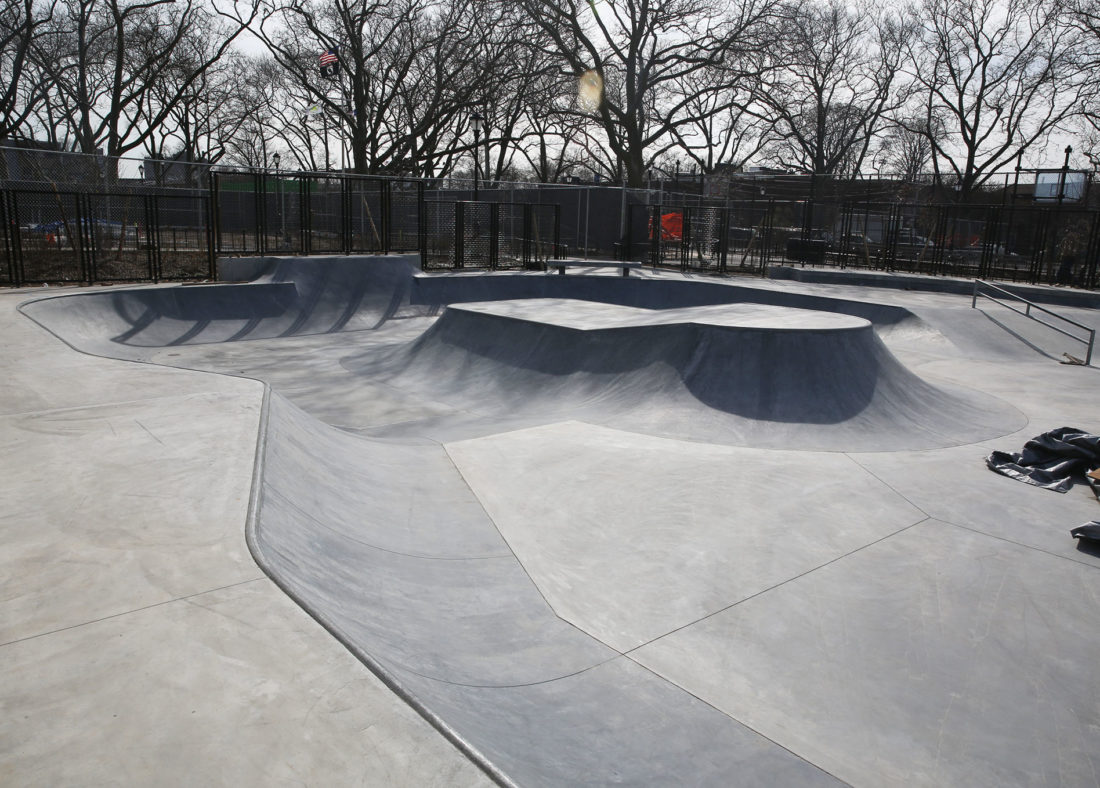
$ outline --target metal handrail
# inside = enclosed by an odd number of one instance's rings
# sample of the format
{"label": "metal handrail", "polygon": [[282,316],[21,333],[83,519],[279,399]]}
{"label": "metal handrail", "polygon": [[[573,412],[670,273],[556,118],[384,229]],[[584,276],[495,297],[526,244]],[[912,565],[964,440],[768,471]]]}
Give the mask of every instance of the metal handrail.
{"label": "metal handrail", "polygon": [[[1095,342],[1096,330],[1065,317],[1007,290],[980,279],[975,279],[974,284],[972,302],[972,308],[976,308],[978,296],[988,299],[1077,341],[1087,345],[1087,353],[1084,365],[1090,365]],[[1044,313],[1088,332],[1088,340],[1079,336],[1031,314],[1033,309]],[[1012,304],[1000,300],[991,295],[979,291],[979,286],[984,286],[1027,305],[1022,311]]]}

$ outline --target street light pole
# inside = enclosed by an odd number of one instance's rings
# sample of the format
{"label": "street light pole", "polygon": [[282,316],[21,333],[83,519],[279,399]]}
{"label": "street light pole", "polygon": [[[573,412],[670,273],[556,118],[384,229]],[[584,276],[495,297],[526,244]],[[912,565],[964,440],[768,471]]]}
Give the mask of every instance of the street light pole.
{"label": "street light pole", "polygon": [[1058,205],[1060,208],[1065,196],[1065,190],[1069,169],[1069,165],[1070,157],[1073,151],[1072,146],[1067,145],[1064,151],[1065,157],[1061,173],[1058,197]]}
{"label": "street light pole", "polygon": [[480,166],[479,160],[480,135],[482,128],[483,119],[479,112],[474,112],[471,117],[472,125],[475,137],[474,154],[474,200],[478,201],[478,182]]}

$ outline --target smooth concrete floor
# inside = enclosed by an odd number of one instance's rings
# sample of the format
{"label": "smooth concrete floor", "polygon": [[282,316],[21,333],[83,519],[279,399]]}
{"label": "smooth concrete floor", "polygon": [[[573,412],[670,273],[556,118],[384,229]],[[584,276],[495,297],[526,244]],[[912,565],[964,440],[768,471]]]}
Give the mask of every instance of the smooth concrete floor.
{"label": "smooth concrete floor", "polygon": [[267,578],[252,559],[244,541],[263,385],[243,378],[97,358],[75,352],[17,312],[16,306],[44,290],[0,291],[0,480],[0,784],[7,786],[110,785],[393,785],[472,786],[492,784],[482,771],[396,696]]}
{"label": "smooth concrete floor", "polygon": [[[599,405],[568,419],[557,413],[494,414],[494,401],[440,387],[417,390],[361,375],[364,357],[398,358],[436,319],[415,315],[379,330],[148,350],[147,361],[246,377],[131,364],[77,354],[13,310],[28,292],[0,296],[6,337],[3,432],[6,491],[0,655],[0,772],[17,784],[126,783],[457,785],[488,779],[268,581],[250,560],[243,538],[262,393],[258,377],[287,399],[273,402],[265,509],[269,559],[282,562],[289,587],[508,779],[527,785],[602,783],[721,785],[1096,785],[1100,777],[1100,686],[1091,678],[1100,640],[1100,552],[1081,549],[1067,531],[1100,515],[1100,504],[1082,487],[1060,496],[995,475],[982,462],[991,449],[1017,450],[1031,435],[1066,424],[1100,432],[1100,373],[1056,362],[1073,345],[994,306],[973,311],[962,296],[740,280],[738,286],[851,299],[911,310],[918,320],[877,326],[890,349],[907,368],[935,384],[965,387],[1011,406],[1011,428],[982,439],[910,450],[829,449],[800,450],[681,438],[618,428]],[[351,461],[367,491],[405,489],[402,496],[326,486]],[[1096,326],[1096,309],[1059,310]]]}

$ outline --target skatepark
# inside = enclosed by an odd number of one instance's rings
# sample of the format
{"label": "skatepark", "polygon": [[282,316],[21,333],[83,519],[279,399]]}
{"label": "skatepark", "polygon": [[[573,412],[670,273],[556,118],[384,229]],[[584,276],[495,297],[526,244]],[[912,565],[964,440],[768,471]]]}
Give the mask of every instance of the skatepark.
{"label": "skatepark", "polygon": [[[1083,348],[1036,322],[942,282],[726,278],[668,273],[419,272],[415,256],[220,259],[219,283],[4,291],[3,460],[11,502],[4,517],[0,775],[13,784],[154,783],[465,785],[1094,785],[1099,781],[1100,691],[1091,673],[1100,645],[1100,551],[1068,531],[1100,516],[1100,503],[1083,483],[1061,495],[991,473],[984,457],[1064,425],[1100,433],[1097,366],[1059,363]],[[1097,294],[1037,287],[1017,290],[1085,326],[1100,327]]]}

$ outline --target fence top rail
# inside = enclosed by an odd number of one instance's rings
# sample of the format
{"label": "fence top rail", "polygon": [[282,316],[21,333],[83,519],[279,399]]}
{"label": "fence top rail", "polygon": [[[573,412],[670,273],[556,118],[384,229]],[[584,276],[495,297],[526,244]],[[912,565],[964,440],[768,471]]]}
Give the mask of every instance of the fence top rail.
{"label": "fence top rail", "polygon": [[488,205],[515,206],[524,206],[554,208],[560,208],[560,203],[538,202],[512,202],[496,200],[464,200],[442,199],[431,199],[426,196],[424,202],[428,205],[450,205],[461,204]]}
{"label": "fence top rail", "polygon": [[[1068,318],[1008,290],[981,279],[975,279],[974,292],[974,297],[981,296],[997,301],[998,300],[984,293],[979,292],[979,287],[986,287],[998,293],[1028,305],[1031,309],[1035,309],[1064,322],[1094,334],[1096,329]],[[1089,340],[1080,340],[1087,342]]]}

